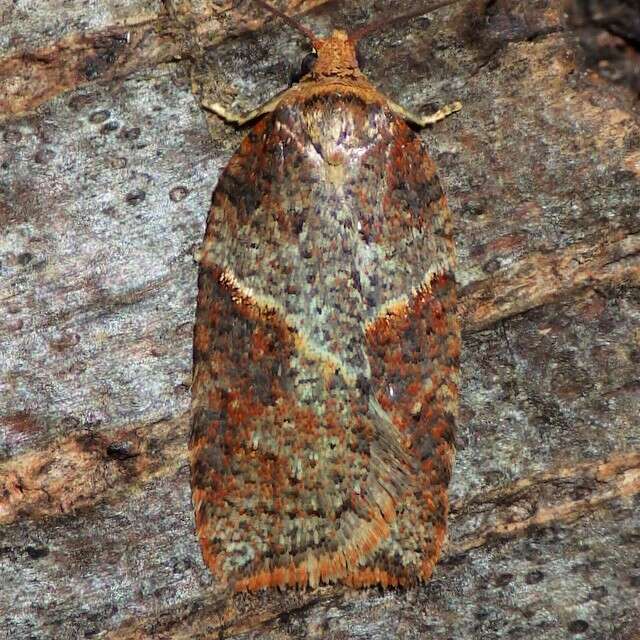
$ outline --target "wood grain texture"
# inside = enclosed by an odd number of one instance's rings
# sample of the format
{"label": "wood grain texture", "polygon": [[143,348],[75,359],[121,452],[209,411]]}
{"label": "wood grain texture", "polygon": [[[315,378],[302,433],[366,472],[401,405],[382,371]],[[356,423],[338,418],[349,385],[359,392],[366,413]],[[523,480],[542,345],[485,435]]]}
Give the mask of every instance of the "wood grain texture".
{"label": "wood grain texture", "polygon": [[[430,584],[403,593],[349,592],[333,586],[314,592],[221,598],[200,557],[191,511],[187,457],[191,339],[198,270],[191,254],[201,239],[214,182],[242,137],[197,109],[184,60],[142,68],[126,78],[62,88],[33,111],[3,118],[0,128],[0,343],[1,489],[0,568],[0,634],[13,638],[203,638],[222,634],[225,638],[453,638],[636,639],[639,630],[638,573],[638,332],[640,124],[636,96],[638,55],[632,20],[619,21],[624,4],[504,1],[457,8],[394,30],[364,44],[365,72],[383,92],[419,112],[461,98],[465,110],[423,135],[445,181],[460,254],[457,272],[464,309],[460,423],[451,495],[450,542]],[[294,35],[272,25],[267,30],[208,34],[194,77],[210,80],[196,91],[252,107],[286,84],[290,65],[298,65],[304,49]],[[361,1],[319,8],[305,19],[319,29],[347,19],[363,22],[372,5]],[[1,51],[2,58],[56,44],[8,21],[2,33],[25,33],[18,48]],[[32,16],[44,24],[51,3],[33,3]],[[125,27],[125,17],[95,28]]]}

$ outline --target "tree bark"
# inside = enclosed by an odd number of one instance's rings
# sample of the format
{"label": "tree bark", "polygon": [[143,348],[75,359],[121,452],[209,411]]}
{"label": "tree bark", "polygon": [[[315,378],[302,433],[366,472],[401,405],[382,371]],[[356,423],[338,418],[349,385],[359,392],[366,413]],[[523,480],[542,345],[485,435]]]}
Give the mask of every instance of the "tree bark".
{"label": "tree bark", "polygon": [[[309,46],[298,34],[249,3],[133,0],[54,1],[0,8],[0,608],[0,638],[448,638],[640,639],[640,81],[640,16],[632,0],[473,0],[388,29],[362,43],[363,70],[384,93],[416,112],[428,112],[460,98],[464,109],[423,133],[445,186],[456,222],[464,343],[457,459],[452,485],[449,541],[432,581],[418,589],[353,591],[337,587],[233,596],[222,592],[204,567],[193,531],[187,452],[196,270],[195,258],[217,177],[244,135],[199,107],[205,97],[248,111],[283,88]],[[321,34],[334,26],[355,26],[392,5],[398,12],[410,2],[291,0],[279,5]]]}

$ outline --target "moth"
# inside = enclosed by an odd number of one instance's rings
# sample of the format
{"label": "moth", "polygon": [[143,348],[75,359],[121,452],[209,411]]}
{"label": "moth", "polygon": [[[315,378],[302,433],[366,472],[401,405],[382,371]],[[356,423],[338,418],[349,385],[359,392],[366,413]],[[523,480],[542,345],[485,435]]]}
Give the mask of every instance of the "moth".
{"label": "moth", "polygon": [[[378,92],[358,69],[356,42],[390,20],[372,23],[350,34],[339,29],[323,39],[262,0],[254,1],[309,38],[315,50],[298,83],[248,115],[236,116],[219,105],[209,106],[226,120],[251,128],[221,175],[215,190],[201,250],[194,346],[190,456],[195,524],[205,562],[221,584],[239,591],[276,587],[313,588],[321,584],[340,583],[356,587],[409,585],[429,579],[445,538],[448,507],[447,490],[453,464],[460,344],[454,273],[455,252],[450,212],[433,162],[415,129],[436,122],[460,108],[459,102],[424,117],[413,115]],[[402,18],[420,15],[453,2],[440,2]]]}

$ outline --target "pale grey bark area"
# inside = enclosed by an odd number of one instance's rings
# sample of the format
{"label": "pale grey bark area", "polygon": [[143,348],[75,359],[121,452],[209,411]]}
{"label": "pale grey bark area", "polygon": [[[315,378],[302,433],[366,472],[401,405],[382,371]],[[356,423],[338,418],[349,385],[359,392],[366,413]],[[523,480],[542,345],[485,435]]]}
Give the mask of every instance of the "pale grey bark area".
{"label": "pale grey bark area", "polygon": [[[193,531],[187,461],[191,342],[197,274],[193,254],[202,236],[212,189],[242,134],[199,109],[198,98],[206,95],[247,110],[283,87],[306,45],[276,21],[260,31],[259,11],[240,23],[248,4],[175,2],[169,17],[158,2],[72,2],[56,4],[38,1],[3,9],[0,31],[0,570],[0,638],[365,638],[637,640],[640,633],[640,204],[639,26],[631,3],[473,1],[372,37],[363,48],[364,68],[383,91],[419,113],[461,98],[464,110],[423,133],[441,173],[456,220],[464,339],[461,413],[448,546],[431,582],[421,588],[394,592],[337,590],[230,596],[220,592],[204,567]],[[355,1],[322,5],[303,19],[317,30],[366,19],[373,3]]]}

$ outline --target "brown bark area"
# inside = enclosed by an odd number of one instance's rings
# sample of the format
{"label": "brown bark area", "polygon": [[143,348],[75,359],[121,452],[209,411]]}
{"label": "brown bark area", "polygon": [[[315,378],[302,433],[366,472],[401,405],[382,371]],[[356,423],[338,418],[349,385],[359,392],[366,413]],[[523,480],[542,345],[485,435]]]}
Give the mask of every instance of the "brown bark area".
{"label": "brown bark area", "polygon": [[[197,100],[207,96],[247,110],[281,89],[306,47],[299,36],[244,3],[125,0],[87,4],[78,0],[0,9],[0,592],[0,638],[541,638],[636,639],[640,631],[640,110],[640,23],[634,2],[475,0],[376,35],[363,44],[364,70],[385,93],[419,113],[460,98],[465,109],[423,133],[445,184],[456,221],[464,338],[461,411],[448,546],[432,580],[420,589],[387,592],[338,589],[232,596],[219,592],[204,567],[193,531],[186,453],[196,273],[193,252],[200,241],[214,182],[243,134],[201,111]],[[288,2],[316,30],[360,22],[389,3]]]}

